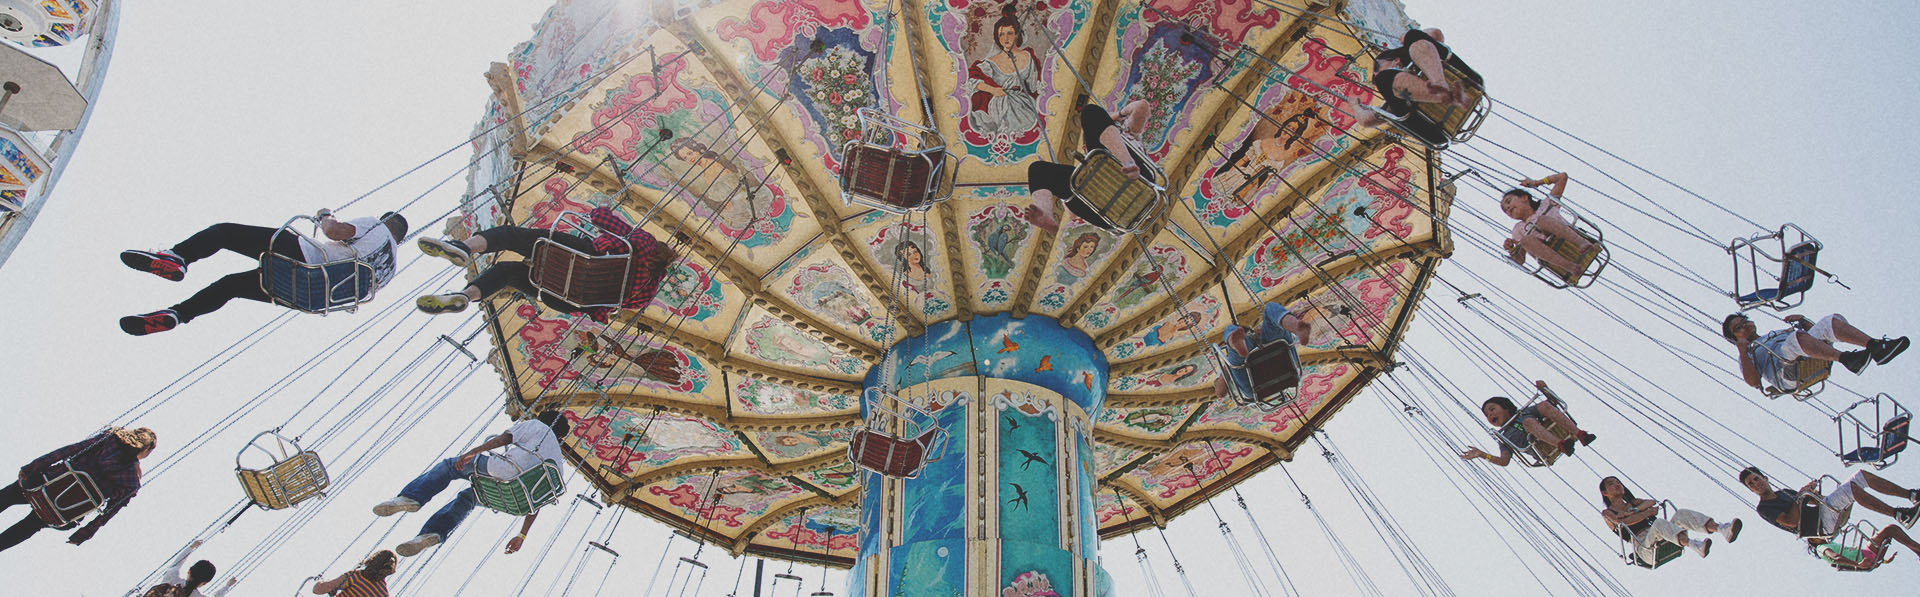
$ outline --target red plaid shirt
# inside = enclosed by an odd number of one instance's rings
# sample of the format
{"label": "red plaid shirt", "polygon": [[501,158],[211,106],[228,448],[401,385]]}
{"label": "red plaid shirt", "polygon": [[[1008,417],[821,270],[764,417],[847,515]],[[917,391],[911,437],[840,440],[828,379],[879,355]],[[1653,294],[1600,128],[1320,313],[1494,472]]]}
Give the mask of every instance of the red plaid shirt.
{"label": "red plaid shirt", "polygon": [[97,514],[82,530],[88,537],[110,519],[136,495],[140,487],[141,472],[137,456],[122,443],[107,433],[102,433],[66,446],[38,458],[21,468],[21,476],[36,484],[44,479],[48,468],[59,461],[72,458],[71,464],[74,469],[88,474],[102,493],[104,501]]}
{"label": "red plaid shirt", "polygon": [[[603,232],[591,241],[596,253],[602,255],[617,254],[631,246],[630,260],[633,273],[621,309],[643,309],[652,302],[660,282],[676,257],[666,245],[641,228],[631,225],[611,209],[597,206],[589,212],[591,223]],[[597,321],[606,322],[613,309],[600,308],[588,310],[588,314]]]}

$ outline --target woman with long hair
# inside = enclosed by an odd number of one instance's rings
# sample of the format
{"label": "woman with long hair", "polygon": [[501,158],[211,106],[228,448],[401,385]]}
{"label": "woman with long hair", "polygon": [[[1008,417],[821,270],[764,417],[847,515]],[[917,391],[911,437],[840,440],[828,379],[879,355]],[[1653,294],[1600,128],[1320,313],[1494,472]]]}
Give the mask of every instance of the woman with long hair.
{"label": "woman with long hair", "polygon": [[1599,487],[1603,505],[1602,514],[1609,526],[1632,544],[1640,560],[1649,563],[1657,562],[1658,545],[1664,542],[1688,547],[1701,557],[1707,556],[1712,542],[1711,538],[1701,536],[1718,534],[1730,544],[1738,538],[1742,523],[1736,518],[1722,525],[1703,513],[1683,508],[1673,508],[1669,518],[1659,518],[1659,500],[1637,498],[1617,477],[1609,476],[1601,480]]}
{"label": "woman with long hair", "polygon": [[184,578],[180,573],[180,568],[194,551],[203,545],[204,540],[196,540],[167,566],[159,584],[147,591],[146,595],[166,597],[221,597],[227,594],[238,579],[230,578],[224,586],[210,593],[201,593],[199,588],[211,582],[217,573],[215,565],[207,560],[196,561],[189,569]]}
{"label": "woman with long hair", "polygon": [[311,591],[315,595],[334,595],[338,597],[387,597],[388,593],[385,579],[394,573],[397,565],[397,555],[389,550],[380,550],[365,559],[358,568],[347,572],[331,580],[326,580],[315,583]]}
{"label": "woman with long hair", "polygon": [[[148,428],[122,428],[116,427],[37,458],[20,469],[19,480],[0,489],[0,510],[28,503],[27,490],[21,486],[23,481],[37,486],[60,474],[54,468],[63,462],[74,471],[86,473],[104,498],[92,520],[70,535],[68,543],[78,545],[88,540],[137,494],[140,488],[140,461],[152,453],[157,443],[157,435]],[[30,510],[26,517],[0,534],[0,550],[11,548],[50,525]]]}

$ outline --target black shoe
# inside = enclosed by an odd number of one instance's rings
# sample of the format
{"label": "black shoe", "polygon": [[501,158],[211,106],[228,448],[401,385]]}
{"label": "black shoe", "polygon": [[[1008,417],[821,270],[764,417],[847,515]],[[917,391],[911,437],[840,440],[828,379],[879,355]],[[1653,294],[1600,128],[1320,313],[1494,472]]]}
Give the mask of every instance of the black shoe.
{"label": "black shoe", "polygon": [[1576,440],[1572,438],[1568,438],[1559,445],[1559,449],[1562,454],[1569,456],[1573,454],[1576,446]]}
{"label": "black shoe", "polygon": [[1867,350],[1875,364],[1884,364],[1890,361],[1909,347],[1911,341],[1903,336],[1898,338],[1873,340],[1868,343]]}
{"label": "black shoe", "polygon": [[1856,374],[1861,373],[1868,365],[1872,360],[1867,350],[1859,350],[1843,352],[1838,360],[1849,372]]}
{"label": "black shoe", "polygon": [[1589,446],[1598,438],[1594,434],[1587,432],[1580,432],[1578,439],[1581,446]]}
{"label": "black shoe", "polygon": [[1920,507],[1909,507],[1907,508],[1898,508],[1894,509],[1897,522],[1906,528],[1912,528],[1916,521],[1920,519]]}
{"label": "black shoe", "polygon": [[141,336],[173,329],[180,323],[178,316],[173,310],[169,309],[140,315],[123,317],[119,321],[119,325],[125,333],[136,336]]}

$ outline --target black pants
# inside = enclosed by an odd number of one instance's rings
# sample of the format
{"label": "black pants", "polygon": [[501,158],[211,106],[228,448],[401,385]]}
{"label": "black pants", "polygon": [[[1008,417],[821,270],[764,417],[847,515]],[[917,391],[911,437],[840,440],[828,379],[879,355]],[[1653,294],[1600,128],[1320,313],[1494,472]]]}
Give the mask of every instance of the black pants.
{"label": "black pants", "polygon": [[[30,508],[27,517],[0,533],[0,550],[8,549],[26,540],[47,526]],[[0,512],[17,505],[23,505],[27,503],[24,492],[17,481],[0,489]]]}
{"label": "black pants", "polygon": [[[541,229],[513,226],[503,226],[482,231],[476,234],[487,242],[487,253],[506,251],[520,255],[523,259],[530,257],[533,246],[538,239],[550,237],[553,242],[590,255],[596,253],[591,240],[580,236]],[[484,298],[507,288],[513,288],[530,297],[538,296],[546,308],[565,313],[579,312],[580,308],[550,295],[541,295],[530,280],[530,266],[524,261],[495,263],[469,282]]]}
{"label": "black pants", "polygon": [[[1074,166],[1042,160],[1037,160],[1029,165],[1028,176],[1028,187],[1030,193],[1036,190],[1048,190],[1063,202],[1070,211],[1092,225],[1107,230],[1113,230],[1117,227],[1110,222],[1094,207],[1075,195],[1072,189],[1071,179],[1075,170]],[[1083,146],[1089,149],[1104,148],[1099,138],[1109,128],[1118,125],[1109,113],[1098,105],[1089,104],[1082,107],[1080,115]],[[1148,158],[1134,151],[1130,147],[1126,149],[1135,162],[1142,165],[1140,176],[1151,182],[1157,182],[1151,172],[1144,165],[1150,162]]]}
{"label": "black pants", "polygon": [[302,261],[303,253],[294,233],[274,235],[280,229],[231,223],[219,223],[206,228],[173,247],[172,251],[190,264],[211,256],[223,249],[255,260],[256,268],[225,276],[172,307],[183,323],[221,308],[231,299],[239,298],[263,302],[270,302],[261,284],[261,272],[257,265],[258,260],[268,251]]}

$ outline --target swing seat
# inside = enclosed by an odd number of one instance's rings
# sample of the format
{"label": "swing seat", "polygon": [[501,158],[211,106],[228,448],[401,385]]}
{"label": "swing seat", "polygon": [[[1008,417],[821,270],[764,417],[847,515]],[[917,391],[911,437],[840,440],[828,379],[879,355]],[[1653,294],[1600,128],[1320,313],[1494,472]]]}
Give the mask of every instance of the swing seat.
{"label": "swing seat", "polygon": [[1811,289],[1816,275],[1817,256],[1820,249],[1819,243],[1807,242],[1796,246],[1787,253],[1789,257],[1783,264],[1779,287],[1759,288],[1754,292],[1735,297],[1742,307],[1793,300],[1796,306],[1799,301],[1794,299]]}
{"label": "swing seat", "polygon": [[50,466],[40,483],[33,483],[24,472],[18,481],[35,515],[50,528],[61,530],[73,529],[84,516],[101,506],[104,502],[104,497],[96,484],[88,473],[73,468],[69,460],[63,460]]}
{"label": "swing seat", "polygon": [[[1837,453],[1846,465],[1870,465],[1880,470],[1893,464],[1908,445],[1913,415],[1883,392],[1871,398],[1860,400],[1834,416],[1839,440]],[[1873,407],[1871,413],[1855,413],[1869,404]]]}
{"label": "swing seat", "polygon": [[[478,471],[469,478],[480,505],[509,515],[524,516],[558,500],[564,492],[564,486],[558,466],[551,461],[542,461],[540,465],[520,471],[513,479],[499,479]],[[504,456],[490,455],[489,460],[509,462]]]}
{"label": "swing seat", "polygon": [[[374,268],[365,260],[358,257],[314,264],[268,251],[261,259],[261,288],[274,304],[312,314],[325,314],[338,311],[355,311],[359,305],[372,299],[377,289]],[[274,245],[280,234],[292,234],[310,243],[315,241],[291,228],[295,221],[308,220],[318,229],[318,219],[302,215],[291,219],[273,234],[269,246]]]}
{"label": "swing seat", "polygon": [[[1728,294],[1735,299],[1742,311],[1762,306],[1781,311],[1799,306],[1818,275],[1826,275],[1817,265],[1822,243],[1794,224],[1788,223],[1776,230],[1736,239],[1727,246],[1727,253],[1734,257],[1734,291]],[[1760,271],[1764,261],[1779,264],[1777,282],[1762,285],[1762,278],[1773,273]],[[1763,243],[1769,245],[1778,243],[1778,253],[1762,248]]]}
{"label": "swing seat", "polygon": [[1831,374],[1832,361],[1803,358],[1788,362],[1784,374],[1791,386],[1786,388],[1781,388],[1769,385],[1763,388],[1763,393],[1770,398],[1790,395],[1799,401],[1805,401],[1824,389],[1825,382]]}
{"label": "swing seat", "polygon": [[1629,563],[1647,569],[1656,569],[1663,565],[1680,557],[1685,550],[1682,546],[1670,542],[1662,541],[1657,544],[1655,561],[1651,562],[1644,561],[1637,552],[1630,551]]}
{"label": "swing seat", "polygon": [[[944,457],[948,435],[945,429],[938,425],[932,414],[910,402],[878,388],[869,388],[863,395],[863,405],[869,412],[865,426],[856,429],[848,445],[848,457],[850,461],[866,469],[894,478],[915,478],[927,465]],[[901,405],[901,410],[890,409],[889,403]]]}
{"label": "swing seat", "polygon": [[1569,224],[1595,249],[1582,255],[1573,243],[1561,238],[1554,238],[1546,244],[1559,256],[1576,264],[1578,269],[1567,271],[1546,262],[1537,262],[1532,271],[1535,277],[1558,289],[1589,287],[1610,262],[1610,254],[1600,234],[1583,226],[1584,222],[1576,217]]}
{"label": "swing seat", "polygon": [[862,108],[857,112],[861,128],[857,136],[843,147],[844,160],[840,178],[843,202],[856,203],[890,213],[901,214],[924,209],[948,197],[952,189],[952,156],[944,151],[944,143],[933,129],[900,120],[871,108]]}
{"label": "swing seat", "polygon": [[[1436,103],[1405,101],[1413,107],[1407,114],[1396,114],[1375,106],[1369,106],[1375,113],[1406,135],[1415,138],[1435,150],[1445,149],[1455,143],[1465,143],[1473,137],[1490,112],[1490,102],[1485,101],[1486,94],[1484,86],[1478,75],[1449,60],[1445,68],[1445,76],[1451,88],[1464,89],[1469,103],[1464,107],[1451,103]],[[1418,70],[1411,68],[1404,72],[1418,74]]]}
{"label": "swing seat", "polygon": [[617,308],[623,303],[632,276],[630,255],[625,253],[600,256],[590,255],[542,237],[535,241],[530,258],[529,279],[540,294],[553,296],[567,303],[584,309],[602,307]]}
{"label": "swing seat", "polygon": [[[286,509],[321,494],[330,485],[330,479],[322,461],[315,452],[304,450],[294,441],[270,431],[258,434],[236,458],[236,476],[247,496],[256,504],[267,509]],[[256,451],[265,454],[269,460],[265,467],[249,467],[242,460],[250,453]],[[269,438],[275,441],[266,444],[260,440]]]}
{"label": "swing seat", "polygon": [[[1140,176],[1131,176],[1124,173],[1122,163],[1105,149],[1096,149],[1086,154],[1069,179],[1075,197],[1087,204],[1103,218],[1110,229],[1131,233],[1140,231],[1143,225],[1151,220],[1163,206],[1165,188]],[[1155,180],[1164,180],[1164,175],[1159,172],[1157,166],[1144,162],[1139,164],[1142,173],[1153,172]]]}
{"label": "swing seat", "polygon": [[[1288,342],[1278,341],[1253,347],[1243,367],[1235,367],[1229,364],[1226,351],[1231,349],[1224,343],[1212,344],[1210,355],[1223,375],[1230,376],[1227,383],[1230,396],[1240,405],[1261,407],[1270,410],[1286,406],[1297,400],[1301,371],[1297,347]],[[1236,369],[1244,370],[1252,385],[1250,394],[1233,381],[1231,377]]]}
{"label": "swing seat", "polygon": [[[1506,444],[1525,466],[1532,467],[1548,467],[1554,464],[1563,454],[1559,447],[1560,444],[1575,437],[1574,431],[1560,428],[1557,423],[1542,417],[1541,422],[1555,441],[1550,445],[1544,445],[1536,438],[1529,436],[1530,440],[1526,446],[1516,446],[1506,440],[1505,432],[1509,429],[1518,429],[1525,434],[1522,422],[1517,415],[1495,433],[1502,443]],[[1565,403],[1553,395],[1544,391],[1520,408],[1523,411],[1542,403],[1549,403],[1566,413]]]}

